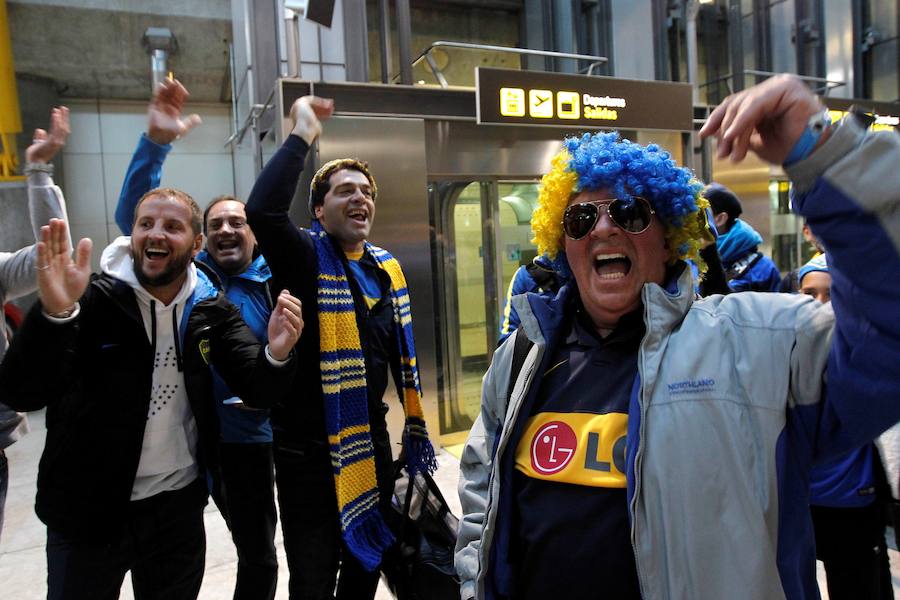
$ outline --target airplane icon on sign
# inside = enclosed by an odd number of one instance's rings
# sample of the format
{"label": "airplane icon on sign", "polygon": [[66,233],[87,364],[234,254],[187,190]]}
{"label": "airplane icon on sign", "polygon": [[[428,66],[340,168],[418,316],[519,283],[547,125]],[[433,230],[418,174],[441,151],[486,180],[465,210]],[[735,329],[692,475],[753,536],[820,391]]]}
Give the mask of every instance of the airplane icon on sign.
{"label": "airplane icon on sign", "polygon": [[554,107],[552,100],[554,95],[552,91],[548,90],[529,90],[529,116],[536,118],[552,118]]}

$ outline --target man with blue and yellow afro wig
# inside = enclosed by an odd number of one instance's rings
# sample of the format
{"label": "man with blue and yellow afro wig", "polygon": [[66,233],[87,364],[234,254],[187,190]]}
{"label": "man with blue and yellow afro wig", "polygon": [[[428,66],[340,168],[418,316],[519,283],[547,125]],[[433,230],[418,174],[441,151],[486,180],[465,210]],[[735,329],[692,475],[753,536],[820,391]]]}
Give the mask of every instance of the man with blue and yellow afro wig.
{"label": "man with blue and yellow afro wig", "polygon": [[677,166],[671,155],[655,144],[644,146],[620,139],[618,132],[588,134],[564,139],[562,151],[553,158],[551,171],[543,177],[536,210],[532,218],[532,228],[539,253],[553,259],[559,270],[574,277],[582,303],[596,328],[611,331],[622,317],[641,306],[641,292],[647,282],[662,285],[677,274],[679,261],[692,261],[701,273],[706,271],[706,262],[699,252],[712,240],[707,223],[708,202],[701,194],[703,186],[688,169]]}
{"label": "man with blue and yellow afro wig", "polygon": [[462,514],[457,531],[455,564],[463,600],[512,600],[589,598],[699,600],[818,599],[814,531],[809,517],[811,470],[820,460],[866,444],[900,418],[900,324],[900,138],[893,131],[868,132],[869,116],[852,114],[833,127],[820,99],[798,77],[778,76],[728,97],[713,111],[699,135],[716,137],[718,157],[740,161],[750,149],[769,164],[782,165],[792,184],[792,206],[829,251],[828,266],[832,279],[830,305],[796,294],[741,292],[697,297],[685,260],[700,262],[700,246],[716,250],[708,235],[700,183],[656,145],[640,146],[611,133],[595,133],[567,139],[544,180],[532,226],[540,251],[571,271],[571,278],[554,293],[525,293],[512,298],[521,326],[496,349],[483,379],[480,409],[461,454],[459,491]]}
{"label": "man with blue and yellow afro wig", "polygon": [[542,179],[538,205],[532,217],[532,227],[539,254],[545,254],[552,258],[564,247],[563,215],[571,199],[582,191],[607,190],[616,198],[639,196],[648,200],[665,229],[665,238],[671,264],[681,258],[704,264],[699,252],[707,238],[705,219],[700,217],[710,203],[701,195],[703,183],[694,178],[690,170],[677,166],[669,153],[655,144],[644,146],[620,138],[617,132],[589,134],[568,138],[563,143],[564,149],[552,159],[552,169]]}

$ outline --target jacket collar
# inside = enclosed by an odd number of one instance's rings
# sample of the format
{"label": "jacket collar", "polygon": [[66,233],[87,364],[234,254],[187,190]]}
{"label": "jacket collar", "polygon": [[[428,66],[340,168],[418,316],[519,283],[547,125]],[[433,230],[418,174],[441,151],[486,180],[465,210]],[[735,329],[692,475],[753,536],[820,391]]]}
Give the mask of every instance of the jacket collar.
{"label": "jacket collar", "polygon": [[[686,268],[686,263],[680,262],[669,270],[670,276],[663,287],[653,283],[645,284],[641,292],[648,333],[653,332],[670,331],[685,317],[694,300],[693,277],[690,269]],[[533,293],[529,293],[514,297],[512,302],[520,317],[522,327],[529,339],[535,343],[544,343],[555,338],[563,324],[572,300],[578,292],[576,282],[570,279],[555,296]]]}
{"label": "jacket collar", "polygon": [[642,299],[644,306],[644,316],[648,335],[659,335],[667,333],[676,327],[684,318],[693,303],[695,295],[693,284],[693,275],[691,269],[686,268],[686,263],[680,262],[670,269],[671,274],[664,287],[654,284],[646,284],[642,291]]}
{"label": "jacket collar", "polygon": [[216,275],[221,282],[225,282],[232,278],[241,279],[259,283],[263,283],[267,281],[271,278],[271,272],[262,254],[258,254],[248,267],[242,272],[236,275],[227,275],[215,261],[211,257],[205,248],[197,256],[195,260],[210,268]]}

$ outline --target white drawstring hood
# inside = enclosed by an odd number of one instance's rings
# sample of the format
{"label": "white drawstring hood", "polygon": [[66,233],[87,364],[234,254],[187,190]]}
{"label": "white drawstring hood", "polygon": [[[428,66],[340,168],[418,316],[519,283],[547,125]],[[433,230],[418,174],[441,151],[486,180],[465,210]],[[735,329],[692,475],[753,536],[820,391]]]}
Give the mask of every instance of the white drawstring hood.
{"label": "white drawstring hood", "polygon": [[167,305],[154,298],[139,282],[135,274],[130,237],[120,236],[102,252],[101,267],[103,272],[125,282],[134,290],[147,336],[154,350],[154,365],[152,379],[151,396],[140,459],[130,500],[139,500],[167,491],[181,489],[196,479],[199,472],[196,459],[198,436],[196,423],[188,401],[182,369],[181,337],[179,331],[185,307],[197,284],[196,266],[192,263],[188,264],[186,280],[173,301]]}

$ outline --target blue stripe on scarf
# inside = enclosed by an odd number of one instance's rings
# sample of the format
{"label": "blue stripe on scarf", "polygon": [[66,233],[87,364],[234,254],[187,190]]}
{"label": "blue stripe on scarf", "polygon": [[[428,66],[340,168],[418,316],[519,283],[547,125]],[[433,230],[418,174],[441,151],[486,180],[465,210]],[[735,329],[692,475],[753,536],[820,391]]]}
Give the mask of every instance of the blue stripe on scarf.
{"label": "blue stripe on scarf", "polygon": [[[340,348],[320,348],[320,356],[327,431],[331,440],[338,439],[337,443],[330,443],[332,466],[338,483],[344,468],[375,457],[370,433],[364,357],[361,347],[345,339],[335,339],[341,334],[337,331],[330,331]],[[408,289],[399,269],[399,265],[388,252],[367,243],[366,250],[379,266],[391,276],[391,297],[400,356],[402,389],[398,390],[406,413],[403,442],[408,471],[414,473],[418,471],[433,472],[437,465],[421,413],[421,392],[418,373],[414,365],[415,357]],[[395,542],[380,512],[377,479],[373,465],[371,473],[364,471],[364,483],[371,487],[354,498],[343,498],[341,485],[336,485],[341,517],[342,535],[348,548],[367,570],[375,570],[381,562],[382,553]],[[313,221],[312,234],[317,250],[319,271],[317,301],[319,314],[352,315],[355,327],[355,307],[343,263],[318,221]],[[415,390],[415,414],[411,414],[403,390]],[[346,430],[356,426],[366,426],[365,430],[347,435]],[[390,260],[393,271],[385,266]]]}

